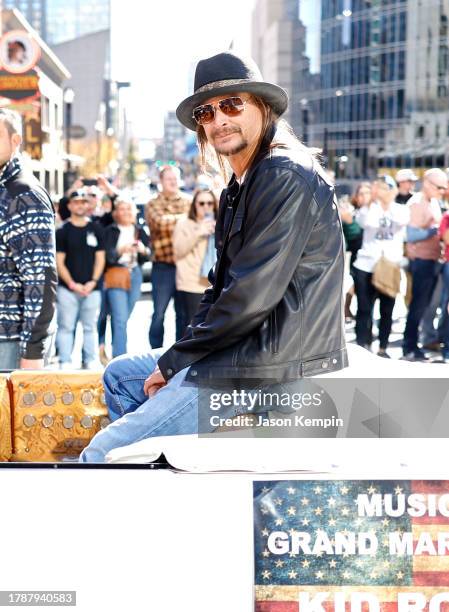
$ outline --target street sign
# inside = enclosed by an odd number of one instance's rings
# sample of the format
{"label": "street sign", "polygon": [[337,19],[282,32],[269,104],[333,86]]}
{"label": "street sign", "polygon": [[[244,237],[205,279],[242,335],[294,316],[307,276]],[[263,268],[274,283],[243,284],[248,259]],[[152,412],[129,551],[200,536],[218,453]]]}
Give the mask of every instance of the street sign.
{"label": "street sign", "polygon": [[39,96],[39,77],[35,70],[31,70],[24,74],[12,74],[4,70],[0,70],[0,96],[13,100],[24,102]]}
{"label": "street sign", "polygon": [[33,109],[33,111],[23,113],[23,149],[30,157],[32,159],[40,160],[42,157],[42,137],[40,104],[39,106],[39,110]]}
{"label": "street sign", "polygon": [[68,129],[68,137],[74,139],[80,139],[85,137],[87,133],[86,129],[82,126],[78,125],[71,125]]}

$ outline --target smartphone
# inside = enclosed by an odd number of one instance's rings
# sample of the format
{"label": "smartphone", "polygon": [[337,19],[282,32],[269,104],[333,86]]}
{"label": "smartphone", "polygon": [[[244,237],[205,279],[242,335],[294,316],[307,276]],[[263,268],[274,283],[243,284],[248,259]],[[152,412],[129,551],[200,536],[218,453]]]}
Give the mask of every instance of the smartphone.
{"label": "smartphone", "polygon": [[97,183],[97,179],[91,179],[87,178],[89,179],[83,179],[83,184],[86,186],[97,186],[98,182]]}

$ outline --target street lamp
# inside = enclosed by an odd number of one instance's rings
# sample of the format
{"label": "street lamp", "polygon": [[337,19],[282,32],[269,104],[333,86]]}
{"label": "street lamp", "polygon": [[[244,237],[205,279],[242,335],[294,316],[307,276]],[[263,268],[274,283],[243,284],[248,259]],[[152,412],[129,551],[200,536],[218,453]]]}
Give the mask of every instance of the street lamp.
{"label": "street lamp", "polygon": [[71,149],[70,145],[71,145],[70,135],[72,122],[72,106],[74,101],[75,95],[75,91],[69,87],[64,89],[63,99],[65,106],[66,147],[67,161],[67,173],[71,172],[71,162],[70,157]]}
{"label": "street lamp", "polygon": [[94,128],[96,133],[96,168],[97,174],[100,173],[100,161],[101,139],[101,134],[103,130],[103,123],[100,119],[95,122]]}

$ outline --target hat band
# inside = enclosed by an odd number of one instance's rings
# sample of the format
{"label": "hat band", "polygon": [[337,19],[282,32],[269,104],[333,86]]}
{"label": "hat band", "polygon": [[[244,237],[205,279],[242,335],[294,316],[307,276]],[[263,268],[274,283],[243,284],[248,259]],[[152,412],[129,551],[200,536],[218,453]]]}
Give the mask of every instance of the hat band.
{"label": "hat band", "polygon": [[195,90],[195,94],[206,92],[214,89],[219,88],[225,87],[231,85],[236,85],[250,83],[254,81],[247,79],[229,79],[227,80],[223,80],[209,83]]}

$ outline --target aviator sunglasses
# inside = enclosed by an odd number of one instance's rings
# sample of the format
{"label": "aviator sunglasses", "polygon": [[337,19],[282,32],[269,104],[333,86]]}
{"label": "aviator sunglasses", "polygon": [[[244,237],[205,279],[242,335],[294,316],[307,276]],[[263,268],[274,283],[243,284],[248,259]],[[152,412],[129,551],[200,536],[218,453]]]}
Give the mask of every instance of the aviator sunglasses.
{"label": "aviator sunglasses", "polygon": [[218,101],[216,104],[206,104],[194,108],[192,117],[196,121],[198,125],[204,125],[212,122],[215,117],[217,106],[221,112],[230,117],[237,116],[243,112],[246,102],[239,97],[230,97]]}

